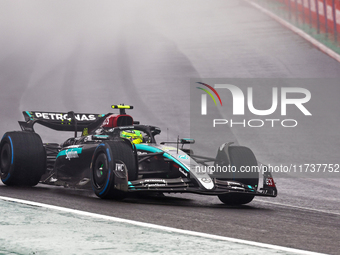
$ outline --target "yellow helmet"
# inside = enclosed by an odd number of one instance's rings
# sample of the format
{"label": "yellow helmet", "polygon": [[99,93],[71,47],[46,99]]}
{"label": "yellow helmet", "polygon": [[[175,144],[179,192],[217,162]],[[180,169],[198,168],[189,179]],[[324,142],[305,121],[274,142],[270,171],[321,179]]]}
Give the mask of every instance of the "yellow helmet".
{"label": "yellow helmet", "polygon": [[122,137],[127,139],[131,141],[131,143],[137,144],[142,143],[143,143],[143,137],[140,131],[136,130],[132,130],[131,132],[122,131],[120,135]]}

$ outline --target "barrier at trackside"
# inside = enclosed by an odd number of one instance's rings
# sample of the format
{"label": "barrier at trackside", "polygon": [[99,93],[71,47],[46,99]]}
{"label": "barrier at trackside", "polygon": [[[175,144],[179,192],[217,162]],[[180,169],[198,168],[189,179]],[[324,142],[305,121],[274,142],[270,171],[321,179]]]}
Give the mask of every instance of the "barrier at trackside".
{"label": "barrier at trackside", "polygon": [[288,21],[301,28],[301,27],[306,30],[311,29],[306,33],[314,33],[318,35],[324,35],[326,39],[332,41],[338,48],[340,40],[340,0],[254,0],[257,2],[278,13]]}
{"label": "barrier at trackside", "polygon": [[283,3],[287,6],[289,11],[297,20],[297,22],[307,23],[313,26],[317,29],[318,33],[322,32],[332,34],[337,41],[337,36],[340,31],[340,0],[277,0]]}

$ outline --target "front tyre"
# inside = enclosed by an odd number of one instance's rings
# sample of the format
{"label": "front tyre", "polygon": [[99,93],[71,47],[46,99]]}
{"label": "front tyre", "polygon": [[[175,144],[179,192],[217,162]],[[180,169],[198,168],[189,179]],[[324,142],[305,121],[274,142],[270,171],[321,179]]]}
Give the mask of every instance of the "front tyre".
{"label": "front tyre", "polygon": [[[241,167],[249,167],[250,170],[253,166],[255,170],[258,165],[256,158],[254,154],[249,148],[242,146],[222,146],[219,150],[216,158],[215,165],[218,164],[221,166],[226,166],[230,165],[236,168],[236,172],[230,174],[226,176],[228,180],[233,180],[242,183],[246,185],[250,185],[256,190],[258,185],[259,179],[259,174],[257,171],[251,172],[240,172]],[[229,193],[225,194],[217,195],[221,202],[228,205],[240,205],[249,203],[253,200],[254,196],[250,194],[234,193]]]}
{"label": "front tyre", "polygon": [[46,153],[41,139],[38,134],[31,132],[7,132],[3,137],[0,144],[0,174],[2,182],[7,185],[18,186],[33,186],[37,185],[46,169]]}
{"label": "front tyre", "polygon": [[116,176],[114,171],[116,168],[116,164],[123,162],[128,170],[128,180],[132,180],[136,179],[137,175],[137,170],[135,158],[131,145],[123,141],[112,141],[100,144],[96,149],[94,153],[91,168],[91,172],[92,186],[95,193],[98,197],[103,198],[110,198],[118,200],[122,199],[126,196],[126,192],[124,192],[115,188],[115,180]]}
{"label": "front tyre", "polygon": [[235,193],[227,193],[229,194],[224,194],[218,195],[218,197],[220,200],[222,202],[227,205],[241,205],[249,203],[254,199],[254,195],[250,195]]}

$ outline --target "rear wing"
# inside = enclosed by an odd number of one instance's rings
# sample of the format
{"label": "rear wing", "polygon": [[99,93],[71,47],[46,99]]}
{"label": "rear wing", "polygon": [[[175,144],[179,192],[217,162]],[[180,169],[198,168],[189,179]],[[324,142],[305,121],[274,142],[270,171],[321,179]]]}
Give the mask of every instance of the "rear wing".
{"label": "rear wing", "polygon": [[94,129],[101,125],[107,116],[112,113],[104,114],[76,113],[72,112],[65,113],[57,112],[49,112],[27,111],[22,112],[26,121],[19,121],[19,125],[23,131],[27,131],[34,132],[34,124],[38,123],[46,127],[59,131],[84,131],[86,128],[88,133],[89,132]]}

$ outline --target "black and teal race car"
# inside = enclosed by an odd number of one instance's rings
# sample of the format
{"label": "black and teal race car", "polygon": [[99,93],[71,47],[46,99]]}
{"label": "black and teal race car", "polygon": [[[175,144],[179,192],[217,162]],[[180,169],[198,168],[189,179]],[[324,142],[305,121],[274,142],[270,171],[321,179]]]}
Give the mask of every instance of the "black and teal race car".
{"label": "black and teal race car", "polygon": [[[112,109],[119,109],[119,113],[95,114],[24,111],[25,121],[18,121],[22,131],[14,131],[5,133],[0,143],[0,169],[1,179],[4,184],[14,186],[34,186],[39,183],[80,188],[92,188],[96,195],[101,198],[122,199],[136,192],[151,193],[182,193],[187,192],[205,195],[216,195],[224,203],[230,205],[237,205],[249,203],[256,196],[277,197],[277,190],[270,172],[262,171],[263,183],[259,188],[259,171],[245,172],[241,168],[256,169],[258,163],[253,153],[249,148],[241,146],[235,146],[228,143],[223,144],[219,147],[216,158],[195,155],[191,149],[185,147],[195,142],[193,139],[177,139],[177,141],[157,143],[155,138],[161,131],[158,127],[147,125],[142,125],[126,113],[126,109],[134,109],[130,105],[113,105]],[[36,123],[58,131],[74,131],[75,135],[61,144],[53,143],[43,143],[39,135],[33,130]],[[129,133],[138,134],[139,139],[138,143],[127,137]],[[216,169],[225,170],[217,173]],[[76,135],[81,132],[81,136]]]}

